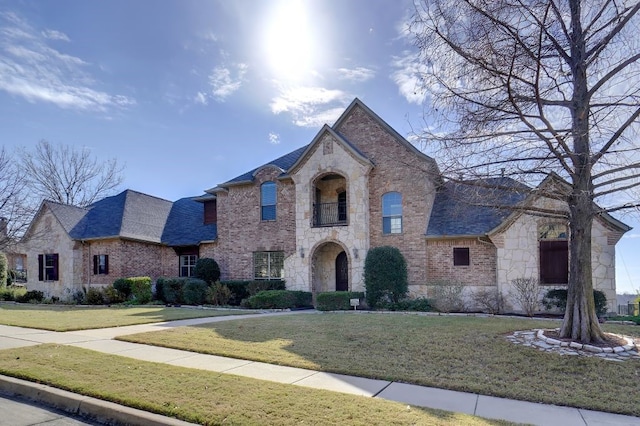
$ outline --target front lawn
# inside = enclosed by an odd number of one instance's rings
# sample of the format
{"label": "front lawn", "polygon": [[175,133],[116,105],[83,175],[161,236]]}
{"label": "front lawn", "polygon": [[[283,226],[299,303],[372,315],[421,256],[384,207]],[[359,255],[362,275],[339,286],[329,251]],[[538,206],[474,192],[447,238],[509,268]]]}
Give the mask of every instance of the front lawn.
{"label": "front lawn", "polygon": [[186,308],[168,308],[161,306],[139,307],[85,307],[50,305],[8,304],[0,304],[0,324],[56,331],[70,331],[151,323],[194,318],[249,314],[257,312],[235,310],[194,309]]}
{"label": "front lawn", "polygon": [[258,425],[296,425],[303,424],[326,425],[346,424],[351,425],[403,425],[407,424],[432,425],[505,425],[510,423],[486,420],[468,415],[408,406],[404,404],[372,398],[282,384],[125,358],[73,347],[48,344],[31,347],[0,351],[0,373],[46,384],[78,393],[201,424]]}
{"label": "front lawn", "polygon": [[[559,327],[559,321],[545,321],[492,317],[488,318],[391,314],[327,313],[248,319],[125,336],[121,340],[150,344],[270,363],[416,384],[523,400],[635,415],[640,416],[640,364],[638,360],[616,362],[595,358],[560,356],[513,344],[503,336],[516,330]],[[640,337],[640,327],[606,325],[605,330]]]}

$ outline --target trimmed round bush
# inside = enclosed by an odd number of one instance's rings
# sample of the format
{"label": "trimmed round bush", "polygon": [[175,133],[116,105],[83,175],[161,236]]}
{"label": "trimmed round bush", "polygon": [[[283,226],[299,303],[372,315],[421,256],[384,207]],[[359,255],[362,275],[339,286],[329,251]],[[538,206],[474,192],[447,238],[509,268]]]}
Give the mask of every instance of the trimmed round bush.
{"label": "trimmed round bush", "polygon": [[182,291],[184,303],[190,305],[200,305],[204,304],[206,300],[207,290],[208,287],[206,282],[204,280],[195,278],[191,278],[185,281]]}
{"label": "trimmed round bush", "polygon": [[396,303],[405,297],[408,291],[407,270],[406,262],[403,255],[396,247],[386,246],[371,248],[367,254],[365,261],[364,272],[364,276],[366,292],[366,300],[369,307],[373,309],[377,308],[382,303],[389,302]]}
{"label": "trimmed round bush", "polygon": [[218,263],[214,259],[210,258],[200,258],[196,263],[193,273],[194,277],[205,281],[208,285],[212,285],[219,280],[220,274],[220,269]]}

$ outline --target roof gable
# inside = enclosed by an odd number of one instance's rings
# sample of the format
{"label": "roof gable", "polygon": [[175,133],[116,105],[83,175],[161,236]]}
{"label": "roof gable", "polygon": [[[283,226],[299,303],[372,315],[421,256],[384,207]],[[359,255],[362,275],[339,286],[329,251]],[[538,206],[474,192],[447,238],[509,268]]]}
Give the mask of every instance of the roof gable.
{"label": "roof gable", "polygon": [[302,167],[319,144],[322,143],[322,139],[326,136],[331,137],[358,161],[365,165],[372,166],[373,164],[361,151],[333,129],[325,124],[304,151],[298,158],[296,162],[287,170],[288,174],[293,174]]}

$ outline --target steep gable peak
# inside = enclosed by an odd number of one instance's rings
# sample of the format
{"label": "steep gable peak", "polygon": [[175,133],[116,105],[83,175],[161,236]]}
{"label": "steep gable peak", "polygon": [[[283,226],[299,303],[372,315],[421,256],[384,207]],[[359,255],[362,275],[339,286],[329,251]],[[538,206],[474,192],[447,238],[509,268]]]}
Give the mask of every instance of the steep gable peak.
{"label": "steep gable peak", "polygon": [[310,144],[306,148],[293,165],[288,169],[288,174],[293,174],[303,165],[318,145],[322,143],[324,138],[328,136],[334,140],[348,152],[358,161],[369,166],[373,166],[373,164],[360,150],[332,128],[325,124],[316,135]]}

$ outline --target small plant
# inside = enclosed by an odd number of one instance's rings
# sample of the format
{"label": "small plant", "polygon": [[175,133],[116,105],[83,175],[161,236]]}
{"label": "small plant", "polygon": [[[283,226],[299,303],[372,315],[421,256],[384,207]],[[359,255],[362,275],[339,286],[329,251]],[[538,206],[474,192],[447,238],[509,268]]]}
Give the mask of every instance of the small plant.
{"label": "small plant", "polygon": [[472,299],[476,306],[484,312],[491,314],[498,314],[504,312],[506,301],[503,293],[496,287],[489,288],[482,288],[473,294]]}
{"label": "small plant", "polygon": [[452,312],[461,312],[465,310],[465,305],[463,296],[464,290],[466,286],[461,282],[440,280],[429,283],[433,288],[434,296],[433,300],[434,306],[438,311],[447,313]]}
{"label": "small plant", "polygon": [[513,291],[509,294],[520,304],[521,308],[526,315],[530,317],[534,315],[540,304],[539,297],[540,288],[538,280],[534,278],[517,278],[511,281]]}
{"label": "small plant", "polygon": [[90,305],[100,305],[104,304],[104,296],[102,290],[98,288],[89,288],[86,292],[86,303]]}
{"label": "small plant", "polygon": [[383,302],[392,302],[396,303],[405,297],[408,291],[407,270],[406,262],[403,255],[397,248],[389,246],[375,247],[368,251],[365,261],[364,270],[364,276],[366,292],[366,299],[368,306],[374,309]]}
{"label": "small plant", "polygon": [[217,282],[207,289],[207,302],[213,305],[222,306],[227,305],[232,296],[231,290],[225,285]]}
{"label": "small plant", "polygon": [[23,303],[39,303],[43,301],[44,299],[44,293],[41,291],[35,290],[32,290],[28,291],[23,295],[17,299],[18,302]]}
{"label": "small plant", "polygon": [[201,258],[197,260],[193,273],[194,277],[205,281],[209,285],[211,285],[220,279],[220,269],[218,263],[214,259],[210,258]]}
{"label": "small plant", "polygon": [[124,300],[119,292],[111,285],[112,286],[108,286],[103,289],[103,293],[104,303],[107,304],[115,304],[124,302]]}
{"label": "small plant", "polygon": [[131,301],[136,304],[144,304],[150,302],[152,298],[151,279],[150,277],[129,277],[127,278],[121,278],[114,281],[113,286],[121,295],[124,301]]}

